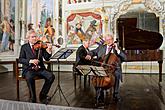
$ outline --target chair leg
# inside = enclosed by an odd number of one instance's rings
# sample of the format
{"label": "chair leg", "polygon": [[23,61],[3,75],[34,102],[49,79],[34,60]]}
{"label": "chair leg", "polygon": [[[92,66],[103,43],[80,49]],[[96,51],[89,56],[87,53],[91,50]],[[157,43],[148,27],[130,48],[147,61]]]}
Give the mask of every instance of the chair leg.
{"label": "chair leg", "polygon": [[73,70],[72,74],[73,72],[74,84],[74,88],[76,92],[76,74],[75,67],[74,63],[72,69]]}
{"label": "chair leg", "polygon": [[74,72],[74,88],[76,91],[76,74]]}
{"label": "chair leg", "polygon": [[79,78],[80,81],[79,82],[80,85],[78,86],[81,87],[81,76],[83,75],[79,75],[80,80]]}
{"label": "chair leg", "polygon": [[17,79],[16,84],[17,88],[16,86],[17,92],[17,100],[19,101],[20,100],[19,97],[19,79],[18,81]]}
{"label": "chair leg", "polygon": [[87,75],[84,75],[84,88],[86,88],[86,87]]}
{"label": "chair leg", "polygon": [[88,74],[88,78],[89,88],[90,86],[90,76]]}

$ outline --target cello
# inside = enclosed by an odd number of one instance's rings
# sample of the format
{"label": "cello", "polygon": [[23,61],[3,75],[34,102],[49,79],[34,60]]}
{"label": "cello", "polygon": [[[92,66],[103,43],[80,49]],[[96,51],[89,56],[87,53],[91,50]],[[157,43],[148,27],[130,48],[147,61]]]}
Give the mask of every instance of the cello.
{"label": "cello", "polygon": [[[101,62],[105,62],[100,65],[104,67],[102,68],[104,68],[107,75],[108,76],[93,76],[92,81],[93,86],[96,87],[102,88],[105,89],[105,90],[110,88],[114,86],[115,82],[115,78],[114,74],[115,74],[116,67],[119,61],[119,59],[115,53],[111,53],[111,50],[113,49],[111,49],[108,54],[103,57]],[[115,42],[112,44],[111,45],[113,46]]]}

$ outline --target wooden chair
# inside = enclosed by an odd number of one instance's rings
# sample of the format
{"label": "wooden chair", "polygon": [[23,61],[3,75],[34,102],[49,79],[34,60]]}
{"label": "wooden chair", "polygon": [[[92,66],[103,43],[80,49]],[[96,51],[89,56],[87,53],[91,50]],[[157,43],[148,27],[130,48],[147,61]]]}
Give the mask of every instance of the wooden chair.
{"label": "wooden chair", "polygon": [[[19,93],[19,82],[21,81],[25,81],[27,80],[23,77],[22,76],[22,65],[20,66],[18,59],[17,57],[15,66],[16,70],[16,86],[17,98],[18,102],[20,100]],[[43,79],[41,78],[37,76],[36,75],[35,80],[38,80]],[[50,67],[50,64],[52,63],[48,62],[43,62],[49,65],[47,66]],[[30,98],[31,96],[30,92],[29,90]],[[49,68],[49,69],[50,69],[51,68]]]}

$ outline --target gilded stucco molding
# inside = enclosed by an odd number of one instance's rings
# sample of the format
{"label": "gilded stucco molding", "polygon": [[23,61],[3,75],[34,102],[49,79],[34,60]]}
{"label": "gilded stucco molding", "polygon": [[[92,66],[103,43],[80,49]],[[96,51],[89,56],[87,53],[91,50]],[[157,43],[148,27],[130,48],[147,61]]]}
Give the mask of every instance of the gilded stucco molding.
{"label": "gilded stucco molding", "polygon": [[[129,7],[133,6],[131,5],[136,5],[131,1],[133,0],[121,0],[121,1],[116,3],[115,5],[116,6],[112,8],[111,11],[111,15],[112,19],[111,22],[112,26],[111,28],[114,33],[115,35],[116,33],[116,22],[120,15],[122,15],[128,12],[129,11]],[[150,13],[155,13],[157,17],[158,16],[160,17],[160,21],[165,21],[165,2],[161,2],[158,0],[141,0],[143,1],[139,4],[144,4],[144,11],[146,11]],[[161,22],[159,23],[160,27],[160,33],[164,33],[165,33],[165,32],[163,32],[163,29],[165,25],[165,22]]]}
{"label": "gilded stucco molding", "polygon": [[162,3],[158,0],[145,0],[144,4],[146,8],[150,9],[148,10],[153,12],[157,15],[163,15],[165,13],[165,9],[163,8],[165,8],[163,4],[165,3]]}

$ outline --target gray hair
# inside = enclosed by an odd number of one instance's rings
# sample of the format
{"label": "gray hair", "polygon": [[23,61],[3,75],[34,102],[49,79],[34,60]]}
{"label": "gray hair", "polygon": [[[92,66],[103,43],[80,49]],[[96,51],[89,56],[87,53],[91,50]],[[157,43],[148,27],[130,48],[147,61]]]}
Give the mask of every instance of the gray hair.
{"label": "gray hair", "polygon": [[106,33],[104,36],[104,38],[108,37],[112,37],[114,40],[114,34],[110,32],[111,33]]}
{"label": "gray hair", "polygon": [[27,40],[30,36],[30,34],[35,33],[37,33],[33,30],[29,30],[26,34],[26,36]]}

